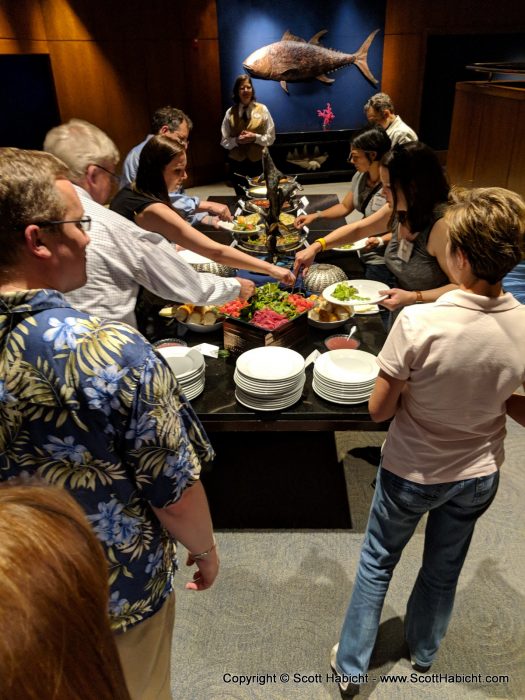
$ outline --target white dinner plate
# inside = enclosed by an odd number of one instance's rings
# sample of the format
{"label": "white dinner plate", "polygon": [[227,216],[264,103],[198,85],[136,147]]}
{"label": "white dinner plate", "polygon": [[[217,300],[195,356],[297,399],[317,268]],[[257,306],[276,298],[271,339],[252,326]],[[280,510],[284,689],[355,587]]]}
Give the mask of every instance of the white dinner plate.
{"label": "white dinner plate", "polygon": [[362,397],[346,398],[335,397],[325,393],[318,385],[316,382],[312,382],[312,387],[315,393],[322,398],[330,402],[335,403],[341,405],[356,405],[367,402],[370,398],[370,394],[364,395]]}
{"label": "white dinner plate", "polygon": [[[368,306],[377,303],[387,297],[378,293],[389,288],[388,285],[372,280],[348,280],[346,281],[334,283],[323,290],[322,294],[325,299],[335,304],[346,306],[355,306],[364,305]],[[357,290],[356,294],[356,298],[343,301],[333,296],[333,293],[338,285],[342,284],[353,287]]]}
{"label": "white dinner plate", "polygon": [[356,241],[352,244],[347,244],[346,246],[334,247],[332,250],[340,252],[344,252],[355,251],[359,250],[365,247],[368,237]]}
{"label": "white dinner plate", "polygon": [[235,392],[235,396],[238,402],[250,409],[261,411],[272,411],[281,410],[290,406],[291,406],[301,399],[302,394],[302,390],[284,399],[278,404],[269,405],[269,404],[256,404],[252,401],[253,397],[246,396],[238,388]]}
{"label": "white dinner plate", "polygon": [[284,380],[280,382],[267,382],[255,380],[249,380],[235,370],[234,377],[235,384],[248,393],[253,393],[257,395],[280,395],[297,389],[300,384],[304,383],[305,379],[305,375],[303,371],[298,375],[288,380]]}
{"label": "white dinner plate", "polygon": [[365,306],[356,306],[354,309],[354,313],[357,315],[368,315],[377,314],[381,310],[379,306],[375,304]]}
{"label": "white dinner plate", "polygon": [[188,378],[196,376],[203,371],[205,364],[203,355],[193,348],[180,346],[171,346],[173,347],[159,348],[157,350],[165,359],[177,378],[183,377]]}
{"label": "white dinner plate", "polygon": [[352,349],[353,350],[343,349],[329,351],[319,356],[316,360],[314,366],[317,373],[332,381],[350,384],[368,382],[377,377],[379,369],[375,356],[364,351]]}
{"label": "white dinner plate", "polygon": [[280,380],[294,376],[304,370],[304,358],[297,352],[287,348],[275,346],[264,346],[249,350],[240,355],[236,362],[236,366],[239,371],[247,377],[252,378],[266,380]]}

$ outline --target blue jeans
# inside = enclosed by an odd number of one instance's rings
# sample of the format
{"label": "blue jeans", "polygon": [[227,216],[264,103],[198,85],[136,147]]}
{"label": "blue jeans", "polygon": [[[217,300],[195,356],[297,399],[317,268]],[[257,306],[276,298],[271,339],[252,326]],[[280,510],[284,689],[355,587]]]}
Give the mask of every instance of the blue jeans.
{"label": "blue jeans", "polygon": [[487,476],[456,482],[432,485],[421,485],[399,477],[380,467],[352,595],[341,633],[336,662],[338,671],[349,675],[367,672],[378,630],[383,604],[395,566],[422,516],[428,512],[422,565],[408,602],[405,620],[405,634],[412,660],[423,666],[431,665],[446,631],[452,611],[457,583],[470,544],[476,521],[490,505],[496,493],[499,480],[499,471]]}

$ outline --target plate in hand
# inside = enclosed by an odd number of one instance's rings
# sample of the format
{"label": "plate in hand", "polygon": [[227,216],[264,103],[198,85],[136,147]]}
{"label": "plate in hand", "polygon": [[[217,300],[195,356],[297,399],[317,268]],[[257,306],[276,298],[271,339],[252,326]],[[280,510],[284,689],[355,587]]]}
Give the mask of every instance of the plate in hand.
{"label": "plate in hand", "polygon": [[[377,303],[388,297],[379,293],[390,288],[386,284],[372,280],[364,280],[349,280],[341,282],[337,282],[324,289],[322,293],[323,297],[334,304],[353,306],[378,304]],[[342,285],[352,287],[356,290],[353,297],[346,300],[342,300],[334,296],[333,293],[338,285]]]}
{"label": "plate in hand", "polygon": [[338,247],[334,247],[332,250],[340,252],[356,251],[361,249],[365,247],[367,243],[368,238],[367,237],[357,241],[353,243],[345,244]]}

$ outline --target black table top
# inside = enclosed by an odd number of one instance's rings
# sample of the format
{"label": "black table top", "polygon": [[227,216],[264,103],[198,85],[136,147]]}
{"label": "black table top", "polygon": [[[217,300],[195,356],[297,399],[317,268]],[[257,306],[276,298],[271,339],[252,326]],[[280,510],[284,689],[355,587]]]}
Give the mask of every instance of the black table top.
{"label": "black table top", "polygon": [[[356,405],[340,405],[326,401],[315,394],[312,388],[313,364],[306,369],[306,382],[301,399],[294,405],[283,410],[272,412],[255,411],[239,404],[234,396],[235,386],[233,378],[236,358],[232,355],[227,359],[206,357],[206,384],[204,392],[192,402],[192,406],[208,431],[326,431],[355,429],[360,430],[384,430],[386,424],[374,424],[369,415],[366,402]],[[377,355],[383,345],[386,334],[379,314],[355,316],[333,333],[348,333],[353,324],[358,325],[355,337],[361,341],[360,349]],[[294,348],[306,358],[314,349],[325,352],[324,339],[331,334],[308,326],[308,334],[305,340]],[[189,334],[184,338],[190,345],[206,342],[222,346],[222,336],[218,332],[209,335]]]}

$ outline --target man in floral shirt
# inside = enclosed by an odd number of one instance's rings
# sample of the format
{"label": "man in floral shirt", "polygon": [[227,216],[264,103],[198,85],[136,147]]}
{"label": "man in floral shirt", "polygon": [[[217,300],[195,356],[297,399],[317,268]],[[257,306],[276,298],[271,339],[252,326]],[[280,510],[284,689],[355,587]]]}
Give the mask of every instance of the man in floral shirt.
{"label": "man in floral shirt", "polygon": [[169,665],[174,609],[172,582],[175,567],[174,539],[181,541],[191,553],[187,562],[199,566],[187,588],[201,591],[212,585],[219,568],[207,501],[199,479],[200,464],[214,455],[196,415],[179,391],[173,374],[142,336],[128,325],[89,316],[70,307],[63,294],[86,283],[85,256],[90,223],[70,182],[65,179],[66,166],[49,154],[0,148],[0,480],[34,475],[70,491],[83,507],[107,554],[111,591],[110,616],[132,698],[170,698]]}

